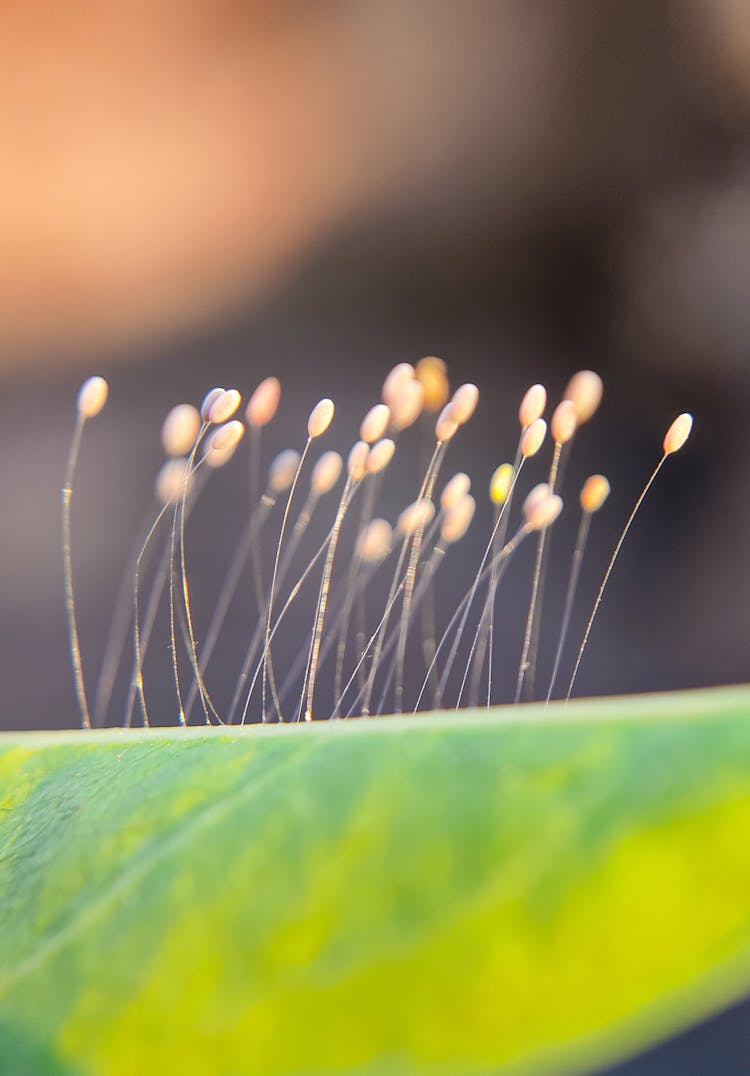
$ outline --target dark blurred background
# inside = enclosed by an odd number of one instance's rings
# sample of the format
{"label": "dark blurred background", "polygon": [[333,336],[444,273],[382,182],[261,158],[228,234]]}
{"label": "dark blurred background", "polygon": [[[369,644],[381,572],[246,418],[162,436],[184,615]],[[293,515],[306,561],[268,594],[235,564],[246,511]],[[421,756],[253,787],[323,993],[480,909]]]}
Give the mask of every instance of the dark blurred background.
{"label": "dark blurred background", "polygon": [[[59,546],[59,491],[79,382],[92,371],[110,378],[111,403],[86,433],[74,506],[74,557],[86,671],[95,673],[121,566],[151,496],[162,416],[178,400],[196,400],[215,382],[249,391],[268,373],[283,381],[282,409],[267,438],[268,452],[302,443],[306,413],[321,394],[334,396],[339,412],[326,446],[346,451],[389,366],[435,353],[447,359],[453,384],[474,379],[483,391],[477,416],[452,446],[446,474],[462,466],[474,476],[481,517],[466,548],[477,560],[490,515],[485,493],[489,473],[515,448],[517,401],[531,381],[547,383],[553,403],[575,369],[593,367],[605,377],[604,407],[578,437],[563,489],[572,505],[584,475],[602,469],[612,480],[613,495],[595,528],[573,635],[577,638],[618,531],[658,456],[666,425],[681,409],[695,412],[695,434],[684,453],[670,461],[624,551],[579,679],[580,694],[676,688],[747,680],[748,606],[750,329],[750,7],[745,0],[543,0],[386,3],[111,0],[106,6],[4,4],[0,37],[0,357],[2,726],[62,727],[77,722],[67,657]],[[236,460],[194,520],[190,537],[198,613],[219,584],[239,525],[237,488],[246,472]],[[527,549],[503,592],[505,654],[498,687],[511,690],[529,587]],[[570,510],[557,527],[545,609],[556,622],[576,520]],[[415,494],[419,473],[406,465],[389,478],[382,509],[391,517]],[[466,584],[467,556],[443,584],[441,618]],[[235,610],[229,638],[245,624]]]}

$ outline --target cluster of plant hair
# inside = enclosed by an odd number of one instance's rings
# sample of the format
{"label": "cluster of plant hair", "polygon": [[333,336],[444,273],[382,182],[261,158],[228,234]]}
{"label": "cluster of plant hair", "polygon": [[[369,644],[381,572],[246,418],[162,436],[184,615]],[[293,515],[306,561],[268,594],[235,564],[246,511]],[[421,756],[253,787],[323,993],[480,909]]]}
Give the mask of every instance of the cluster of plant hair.
{"label": "cluster of plant hair", "polygon": [[[590,526],[611,491],[605,475],[589,475],[577,497],[579,528],[570,561],[553,668],[544,685],[539,683],[537,660],[552,529],[564,508],[558,487],[578,429],[595,415],[602,398],[602,380],[590,369],[575,373],[547,420],[547,391],[540,383],[530,386],[519,403],[517,444],[513,458],[494,469],[487,491],[494,515],[463,595],[445,624],[437,625],[434,596],[449,561],[465,568],[467,558],[453,552],[474,522],[476,503],[467,473],[444,474],[452,443],[473,416],[481,396],[476,384],[466,383],[451,391],[445,362],[429,356],[414,365],[400,362],[384,379],[381,399],[362,417],[358,438],[344,457],[334,449],[315,452],[335,423],[335,402],[325,397],[314,405],[298,445],[282,451],[269,461],[263,483],[263,430],[276,418],[282,387],[274,376],[262,380],[244,405],[238,389],[212,388],[199,406],[181,402],[166,415],[161,433],[165,459],[155,478],[155,501],[126,564],[97,683],[90,702],[80,651],[74,592],[71,511],[76,466],[85,424],[104,408],[109,388],[102,377],[90,377],[81,387],[62,500],[63,556],[72,667],[82,726],[152,724],[146,663],[164,609],[176,722],[214,725],[340,719],[444,707],[489,706],[498,701],[493,680],[499,590],[521,544],[531,539],[535,548],[522,649],[518,661],[515,701],[571,696],[589,636],[616,559],[643,500],[667,458],[682,447],[692,428],[692,416],[681,413],[666,431],[661,454],[616,543],[565,685],[558,689]],[[198,624],[191,598],[192,563],[188,559],[189,520],[213,475],[230,464],[244,440],[248,446],[250,504],[210,617]],[[395,520],[378,515],[383,478],[420,435],[430,461]],[[240,602],[247,627],[243,657],[227,697],[219,701],[212,667],[233,603]],[[527,486],[525,466],[552,445],[544,481]],[[123,663],[129,672],[122,713],[113,712],[113,686]],[[292,660],[278,661],[278,637],[283,630],[296,632]],[[299,614],[303,594],[312,594],[313,616]],[[324,522],[322,541],[311,541],[313,517]],[[263,539],[270,539],[271,559],[263,557]],[[382,584],[377,603],[372,582],[378,576]],[[325,676],[327,705],[321,701],[321,676]],[[414,652],[421,667],[414,685]]]}

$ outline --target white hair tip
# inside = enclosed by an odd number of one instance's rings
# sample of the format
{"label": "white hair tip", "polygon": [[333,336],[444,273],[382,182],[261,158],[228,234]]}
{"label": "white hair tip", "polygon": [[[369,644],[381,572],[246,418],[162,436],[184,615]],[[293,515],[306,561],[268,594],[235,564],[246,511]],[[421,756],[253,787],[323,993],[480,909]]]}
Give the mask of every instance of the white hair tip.
{"label": "white hair tip", "polygon": [[108,382],[100,376],[91,376],[83,383],[78,393],[77,406],[79,416],[83,419],[89,419],[98,415],[105,406],[108,396]]}

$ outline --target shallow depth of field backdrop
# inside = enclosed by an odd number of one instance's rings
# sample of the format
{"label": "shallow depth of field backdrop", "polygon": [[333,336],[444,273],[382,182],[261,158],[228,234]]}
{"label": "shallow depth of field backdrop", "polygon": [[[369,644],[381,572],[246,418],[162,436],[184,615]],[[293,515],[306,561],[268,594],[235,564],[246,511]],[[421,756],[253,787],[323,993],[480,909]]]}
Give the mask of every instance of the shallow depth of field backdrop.
{"label": "shallow depth of field backdrop", "polygon": [[[213,382],[249,390],[268,373],[280,376],[284,394],[280,417],[269,432],[268,451],[299,444],[308,407],[326,393],[340,409],[330,445],[346,450],[389,365],[433,352],[447,359],[454,384],[470,378],[483,390],[477,415],[449,457],[473,475],[480,501],[491,469],[513,452],[519,394],[534,380],[547,383],[553,400],[572,371],[589,365],[605,377],[605,405],[577,443],[567,491],[587,472],[605,470],[614,494],[593,539],[583,587],[591,595],[619,525],[657,457],[665,425],[681,409],[696,413],[694,438],[651,497],[614,578],[578,686],[581,694],[685,687],[749,680],[748,621],[750,330],[750,8],[740,0],[580,0],[553,2],[278,3],[192,0],[169,6],[114,1],[93,11],[5,4],[0,35],[0,555],[1,723],[4,728],[65,727],[77,720],[67,661],[58,533],[59,490],[78,383],[94,371],[111,379],[111,404],[86,434],[75,504],[75,557],[83,656],[95,669],[122,561],[150,496],[161,417],[174,402],[198,399]],[[706,1073],[701,1043],[730,1066],[743,1033],[741,1018],[728,1016],[685,1046],[674,1071]],[[238,516],[216,500],[213,522],[203,514],[190,538],[196,551],[229,548]],[[520,624],[528,593],[528,556],[509,579],[503,614]],[[392,514],[415,494],[416,472],[386,506]],[[554,545],[562,553],[576,524],[563,520]],[[622,1072],[665,1072],[658,1056]],[[219,559],[202,582],[209,595],[224,570]]]}

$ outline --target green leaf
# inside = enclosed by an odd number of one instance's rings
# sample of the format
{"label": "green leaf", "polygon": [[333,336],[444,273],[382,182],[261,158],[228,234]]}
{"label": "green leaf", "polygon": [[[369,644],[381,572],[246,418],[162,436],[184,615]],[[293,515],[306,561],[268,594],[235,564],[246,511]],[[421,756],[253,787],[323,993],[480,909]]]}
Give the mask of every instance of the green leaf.
{"label": "green leaf", "polygon": [[750,988],[750,691],[726,690],[469,713],[254,729],[6,735],[0,743],[0,1069],[9,1074],[263,1073],[577,1072],[640,1047],[714,1010]]}

